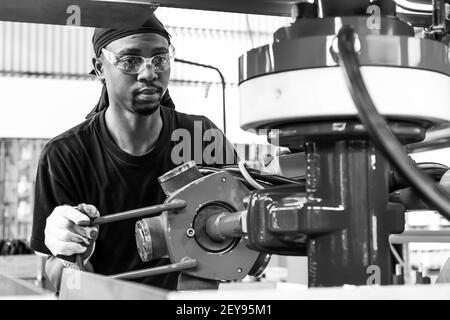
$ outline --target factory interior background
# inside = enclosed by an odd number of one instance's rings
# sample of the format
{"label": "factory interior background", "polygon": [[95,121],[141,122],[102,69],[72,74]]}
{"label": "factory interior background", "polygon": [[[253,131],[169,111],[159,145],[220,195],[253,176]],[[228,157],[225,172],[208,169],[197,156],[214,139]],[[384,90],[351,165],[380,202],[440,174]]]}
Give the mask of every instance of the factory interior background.
{"label": "factory interior background", "polygon": [[[37,162],[42,148],[49,139],[80,123],[97,102],[101,87],[97,79],[90,75],[92,54],[91,43],[93,29],[89,28],[58,26],[7,22],[0,22],[0,92],[1,96],[0,119],[0,268],[6,268],[31,281],[42,281],[42,262],[26,247],[31,231],[34,185]],[[248,50],[271,42],[275,30],[290,23],[290,18],[238,14],[182,9],[161,8],[155,13],[163,21],[171,34],[178,58],[217,67],[224,75],[226,83],[226,111],[227,137],[253,166],[257,168],[263,163],[265,154],[269,152],[277,152],[277,148],[270,148],[265,138],[239,129],[238,57]],[[209,69],[177,63],[172,70],[172,77],[169,89],[178,111],[206,115],[223,130],[222,87],[218,73]],[[431,276],[440,269],[450,255],[450,245],[443,243],[428,243],[418,239],[406,246],[405,261],[412,270],[420,268]],[[265,277],[277,280],[304,283],[307,279],[305,258],[274,257]],[[430,211],[407,216],[407,228],[436,230],[450,228],[449,224],[438,215]],[[413,158],[419,161],[431,161],[438,158],[442,164],[450,165],[450,149],[414,154]],[[302,268],[305,273],[292,273],[288,270]]]}

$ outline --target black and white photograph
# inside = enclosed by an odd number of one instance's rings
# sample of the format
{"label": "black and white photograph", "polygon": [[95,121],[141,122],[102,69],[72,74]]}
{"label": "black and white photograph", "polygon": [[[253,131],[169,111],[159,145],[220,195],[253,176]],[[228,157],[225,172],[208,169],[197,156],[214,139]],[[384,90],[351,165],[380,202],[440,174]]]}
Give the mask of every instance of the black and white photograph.
{"label": "black and white photograph", "polygon": [[64,300],[158,300],[152,307],[173,319],[279,319],[283,312],[293,313],[299,300],[450,300],[450,0],[0,0],[0,300],[54,300],[53,307]]}

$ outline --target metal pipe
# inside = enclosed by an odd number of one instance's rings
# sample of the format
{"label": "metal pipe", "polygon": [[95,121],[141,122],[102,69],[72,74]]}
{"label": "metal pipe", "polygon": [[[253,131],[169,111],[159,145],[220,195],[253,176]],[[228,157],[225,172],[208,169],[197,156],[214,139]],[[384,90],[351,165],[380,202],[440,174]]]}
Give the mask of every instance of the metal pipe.
{"label": "metal pipe", "polygon": [[389,236],[390,243],[395,244],[402,244],[411,242],[422,243],[450,243],[450,231],[446,230],[407,230],[401,234],[394,234]]}
{"label": "metal pipe", "polygon": [[165,194],[169,197],[173,193],[189,184],[190,183],[203,177],[198,168],[195,161],[190,161],[173,169],[158,178],[158,181]]}
{"label": "metal pipe", "polygon": [[213,66],[195,62],[177,58],[175,58],[175,62],[177,62],[191,65],[210,69],[214,70],[218,73],[221,80],[222,88],[222,101],[223,123],[223,132],[225,136],[227,131],[226,126],[226,82],[223,74],[220,70],[219,68]]}
{"label": "metal pipe", "polygon": [[240,237],[244,234],[242,226],[243,218],[243,214],[247,211],[230,212],[224,212],[220,214],[215,215],[209,218],[206,223],[206,232],[210,238],[216,241],[221,242],[226,240],[230,238],[236,238]]}
{"label": "metal pipe", "polygon": [[445,1],[443,0],[433,0],[432,3],[433,7],[432,16],[432,28],[436,29],[445,30],[446,21],[445,23],[446,18]]}
{"label": "metal pipe", "polygon": [[135,218],[146,217],[152,217],[160,215],[161,213],[165,211],[181,209],[186,206],[186,202],[184,200],[176,199],[168,203],[165,203],[153,206],[146,207],[138,209],[131,210],[109,215],[99,217],[94,219],[90,222],[89,226],[101,225],[114,222]]}
{"label": "metal pipe", "polygon": [[134,279],[163,274],[189,269],[193,268],[197,266],[197,260],[190,258],[180,262],[158,267],[129,272],[125,273],[117,274],[118,275],[109,276],[109,278],[120,279]]}

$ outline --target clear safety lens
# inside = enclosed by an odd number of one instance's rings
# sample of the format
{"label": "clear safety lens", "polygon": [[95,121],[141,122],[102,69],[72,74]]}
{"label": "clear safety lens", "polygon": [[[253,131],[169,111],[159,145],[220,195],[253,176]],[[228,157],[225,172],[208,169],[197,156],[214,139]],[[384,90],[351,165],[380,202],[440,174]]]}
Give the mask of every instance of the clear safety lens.
{"label": "clear safety lens", "polygon": [[113,64],[117,68],[123,72],[129,74],[136,74],[142,72],[148,64],[153,68],[154,72],[160,73],[165,71],[169,69],[174,58],[174,49],[171,45],[170,52],[156,55],[150,58],[146,58],[141,56],[129,55],[120,56],[113,53],[103,48],[102,51],[109,62]]}

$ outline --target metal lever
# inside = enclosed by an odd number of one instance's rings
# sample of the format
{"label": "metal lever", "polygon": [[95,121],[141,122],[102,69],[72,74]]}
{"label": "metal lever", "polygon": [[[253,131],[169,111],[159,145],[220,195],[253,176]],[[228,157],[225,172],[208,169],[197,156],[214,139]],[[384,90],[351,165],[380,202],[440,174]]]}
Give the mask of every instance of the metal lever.
{"label": "metal lever", "polygon": [[[82,221],[77,224],[83,227],[100,225],[119,221],[146,216],[147,217],[152,217],[160,215],[164,211],[181,209],[186,206],[186,202],[184,200],[176,199],[171,202],[142,208],[138,209],[130,210],[114,214],[99,217],[94,219],[89,222]],[[76,263],[78,267],[81,271],[85,270],[82,257],[81,255],[76,255]]]}
{"label": "metal lever", "polygon": [[166,265],[158,267],[129,272],[110,276],[110,278],[119,279],[134,279],[163,274],[179,271],[196,267],[198,263],[196,259],[187,258],[180,262]]}
{"label": "metal lever", "polygon": [[131,210],[109,215],[99,217],[92,220],[88,223],[80,222],[79,225],[82,226],[92,226],[101,225],[114,222],[135,218],[144,217],[152,217],[160,215],[164,211],[181,209],[186,206],[186,202],[184,200],[176,199],[171,202],[142,208],[138,209]]}

